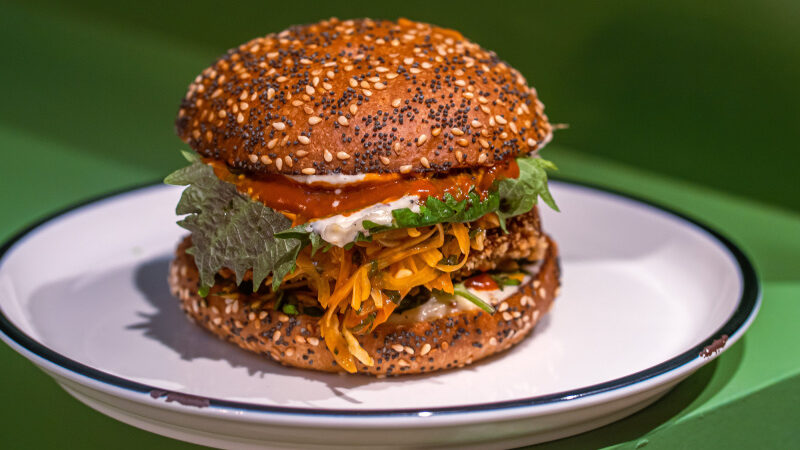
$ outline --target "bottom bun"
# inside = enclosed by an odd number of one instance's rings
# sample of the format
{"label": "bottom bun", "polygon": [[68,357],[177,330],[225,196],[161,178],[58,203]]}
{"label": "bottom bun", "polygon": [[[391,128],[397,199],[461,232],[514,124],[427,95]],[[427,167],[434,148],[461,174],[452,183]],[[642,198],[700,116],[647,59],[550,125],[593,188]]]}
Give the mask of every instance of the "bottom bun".
{"label": "bottom bun", "polygon": [[[381,376],[388,376],[423,373],[463,366],[507,349],[524,339],[538,321],[550,308],[558,292],[560,275],[557,245],[548,238],[548,250],[537,272],[532,274],[528,281],[516,287],[516,291],[495,305],[496,312],[492,315],[478,309],[460,310],[438,319],[407,324],[399,324],[392,321],[378,325],[372,332],[358,337],[360,344],[373,357],[375,364],[370,367],[357,362],[358,372]],[[257,297],[240,294],[237,300],[210,294],[205,299],[198,295],[199,275],[193,257],[185,252],[192,244],[188,236],[178,247],[169,271],[169,283],[172,293],[181,301],[181,307],[191,320],[219,337],[240,347],[268,357],[284,365],[327,372],[343,371],[327,348],[321,335],[317,317],[305,315],[288,315],[274,309],[271,303],[257,302]]]}

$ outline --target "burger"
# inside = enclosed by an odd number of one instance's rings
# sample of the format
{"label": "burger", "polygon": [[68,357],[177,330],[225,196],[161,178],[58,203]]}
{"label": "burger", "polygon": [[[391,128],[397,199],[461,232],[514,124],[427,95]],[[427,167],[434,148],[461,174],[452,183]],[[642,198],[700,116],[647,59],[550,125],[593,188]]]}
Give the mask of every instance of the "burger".
{"label": "burger", "polygon": [[178,224],[192,233],[179,244],[168,275],[171,290],[191,320],[220,338],[288,366],[331,372],[365,373],[379,376],[424,373],[466,365],[509,348],[524,339],[549,309],[559,290],[558,250],[552,239],[542,232],[537,199],[557,209],[547,187],[547,170],[554,167],[537,153],[552,138],[552,127],[534,90],[517,70],[455,31],[408,20],[391,21],[330,19],[257,38],[229,51],[194,79],[181,103],[176,122],[177,134],[194,150],[184,152],[190,164],[165,178],[168,184],[186,186],[177,206]]}

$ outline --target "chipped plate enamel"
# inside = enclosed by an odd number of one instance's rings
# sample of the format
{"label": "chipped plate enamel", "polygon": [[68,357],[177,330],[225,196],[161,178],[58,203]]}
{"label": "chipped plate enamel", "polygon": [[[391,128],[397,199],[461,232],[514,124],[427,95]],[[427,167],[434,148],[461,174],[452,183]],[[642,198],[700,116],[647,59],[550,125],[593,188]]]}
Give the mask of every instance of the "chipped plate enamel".
{"label": "chipped plate enamel", "polygon": [[80,401],[114,418],[157,433],[205,445],[298,448],[368,446],[372,448],[415,447],[506,448],[555,439],[601,426],[645,407],[719,353],[704,358],[700,353],[723,335],[729,336],[722,352],[740,338],[754,318],[760,303],[760,291],[751,264],[735,246],[713,231],[661,208],[599,189],[556,181],[551,187],[563,213],[542,209],[544,227],[560,245],[564,287],[552,310],[535,329],[532,337],[509,351],[466,368],[429,375],[387,379],[325,374],[286,368],[222,342],[187,321],[166,288],[167,264],[183,231],[173,223],[180,188],[152,186],[113,196],[64,212],[27,231],[4,246],[0,269],[0,338],[37,365]]}

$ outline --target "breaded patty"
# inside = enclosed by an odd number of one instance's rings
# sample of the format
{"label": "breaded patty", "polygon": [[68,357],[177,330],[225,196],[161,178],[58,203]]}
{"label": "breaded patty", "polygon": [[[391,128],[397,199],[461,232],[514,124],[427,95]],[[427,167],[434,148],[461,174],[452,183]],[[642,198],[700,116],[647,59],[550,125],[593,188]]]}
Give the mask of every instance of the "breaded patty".
{"label": "breaded patty", "polygon": [[454,280],[460,280],[478,272],[494,270],[507,261],[524,260],[535,261],[543,258],[548,245],[547,240],[541,232],[539,216],[536,206],[529,212],[506,220],[506,233],[499,226],[487,230],[482,250],[471,250],[467,261],[463,267],[452,275]]}

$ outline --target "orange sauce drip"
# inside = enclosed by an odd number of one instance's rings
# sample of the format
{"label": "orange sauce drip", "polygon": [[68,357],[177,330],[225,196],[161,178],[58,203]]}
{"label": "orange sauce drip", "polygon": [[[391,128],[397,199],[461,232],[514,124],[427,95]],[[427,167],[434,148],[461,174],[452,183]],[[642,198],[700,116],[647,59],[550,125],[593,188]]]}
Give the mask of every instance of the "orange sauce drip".
{"label": "orange sauce drip", "polygon": [[275,210],[293,215],[295,223],[303,223],[311,219],[320,218],[356,210],[378,203],[383,203],[398,199],[407,195],[418,195],[422,200],[430,196],[441,199],[448,193],[458,200],[464,199],[472,188],[484,199],[495,180],[506,178],[515,178],[519,176],[519,168],[515,160],[510,161],[493,167],[461,172],[443,177],[403,177],[396,174],[378,175],[369,175],[363,180],[353,184],[337,186],[323,185],[310,185],[297,182],[280,174],[262,175],[257,177],[233,174],[224,163],[217,161],[208,161],[219,178],[235,185],[239,191]]}
{"label": "orange sauce drip", "polygon": [[499,286],[495,280],[485,272],[467,279],[464,283],[464,285],[469,288],[480,291],[487,290],[498,290]]}

